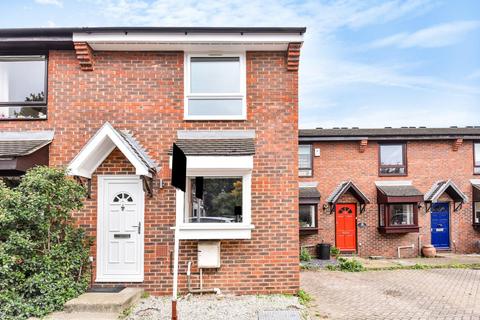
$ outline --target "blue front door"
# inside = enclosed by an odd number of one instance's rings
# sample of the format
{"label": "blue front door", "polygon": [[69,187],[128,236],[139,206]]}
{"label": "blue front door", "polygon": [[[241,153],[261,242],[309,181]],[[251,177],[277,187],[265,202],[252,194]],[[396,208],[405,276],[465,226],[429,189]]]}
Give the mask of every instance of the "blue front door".
{"label": "blue front door", "polygon": [[449,203],[433,203],[431,209],[431,241],[432,245],[436,248],[450,248],[449,215]]}

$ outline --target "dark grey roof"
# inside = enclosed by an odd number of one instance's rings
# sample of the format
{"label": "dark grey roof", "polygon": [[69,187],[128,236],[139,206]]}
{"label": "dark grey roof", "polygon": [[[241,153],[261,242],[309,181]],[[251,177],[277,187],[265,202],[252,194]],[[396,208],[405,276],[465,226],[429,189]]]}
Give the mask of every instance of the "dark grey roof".
{"label": "dark grey roof", "polygon": [[234,156],[251,155],[255,154],[255,148],[254,139],[178,139],[175,143],[180,147],[187,156],[212,156],[216,155],[221,156]]}
{"label": "dark grey roof", "polygon": [[342,181],[327,199],[327,202],[335,204],[343,194],[347,192],[347,191],[352,192],[353,196],[359,201],[363,203],[370,203],[369,199],[365,196],[355,184],[351,181]]}
{"label": "dark grey roof", "polygon": [[0,132],[0,158],[25,156],[30,154],[51,143],[54,134],[53,131],[26,131],[22,132]]}
{"label": "dark grey roof", "polygon": [[300,187],[299,190],[299,198],[320,198],[321,196],[320,192],[318,191],[316,187]]}
{"label": "dark grey roof", "polygon": [[467,203],[468,197],[450,180],[444,180],[442,181],[438,181],[434,183],[432,187],[425,195],[424,200],[427,202],[437,202],[441,195],[446,192],[449,196],[457,202]]}
{"label": "dark grey roof", "polygon": [[379,190],[384,194],[387,196],[392,197],[400,197],[419,196],[423,196],[423,193],[421,192],[413,186],[409,185],[404,185],[386,186],[382,185],[382,186],[377,185],[378,190]]}
{"label": "dark grey roof", "polygon": [[396,128],[384,128],[362,129],[356,128],[310,129],[305,129],[299,130],[300,141],[313,141],[317,140],[321,141],[336,140],[359,140],[364,139],[379,140],[386,139],[390,140],[395,139],[455,139],[459,138],[470,139],[478,139],[480,136],[480,125],[473,127],[467,127],[461,128],[457,127],[443,128],[410,127]]}
{"label": "dark grey roof", "polygon": [[126,33],[130,32],[153,33],[201,33],[205,34],[228,33],[274,33],[278,34],[287,33],[299,33],[301,34],[306,32],[306,27],[74,27],[70,28],[8,28],[0,29],[0,37],[36,37],[40,36],[59,37],[71,37],[73,33],[85,32],[90,33],[102,33],[121,32]]}
{"label": "dark grey roof", "polygon": [[133,136],[130,132],[117,130],[115,129],[120,135],[122,138],[130,147],[137,156],[151,171],[155,172],[157,167],[158,167],[156,163],[149,157],[145,149],[138,142]]}

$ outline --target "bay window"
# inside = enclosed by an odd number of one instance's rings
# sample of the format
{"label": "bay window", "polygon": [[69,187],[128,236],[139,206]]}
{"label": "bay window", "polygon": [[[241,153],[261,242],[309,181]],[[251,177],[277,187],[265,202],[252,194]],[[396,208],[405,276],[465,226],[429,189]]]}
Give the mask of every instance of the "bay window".
{"label": "bay window", "polygon": [[379,176],[401,176],[407,174],[406,149],[406,144],[402,143],[398,144],[379,144]]}
{"label": "bay window", "polygon": [[242,177],[190,177],[187,186],[187,197],[186,201],[187,207],[185,219],[186,223],[242,223]]}
{"label": "bay window", "polygon": [[45,119],[47,115],[47,64],[45,56],[40,55],[38,56],[0,56],[0,120],[21,119]]}
{"label": "bay window", "polygon": [[474,222],[473,220],[474,225],[479,226],[480,226],[480,202],[474,202]]}
{"label": "bay window", "polygon": [[207,55],[191,54],[186,56],[185,81],[185,120],[241,120],[246,119],[246,76],[245,59],[244,54],[215,54]]}
{"label": "bay window", "polygon": [[397,233],[418,232],[419,229],[418,224],[418,210],[417,203],[392,203],[388,204],[380,203],[379,206],[379,231],[383,233]]}
{"label": "bay window", "polygon": [[300,204],[299,209],[299,219],[300,229],[303,230],[317,229],[316,214],[316,210],[317,206],[313,204]]}

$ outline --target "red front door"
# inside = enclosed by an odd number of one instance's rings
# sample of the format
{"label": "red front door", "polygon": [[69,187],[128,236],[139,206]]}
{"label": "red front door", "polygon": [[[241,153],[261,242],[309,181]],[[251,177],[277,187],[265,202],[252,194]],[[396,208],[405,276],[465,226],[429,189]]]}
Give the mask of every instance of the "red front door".
{"label": "red front door", "polygon": [[356,204],[336,204],[336,247],[343,251],[356,251]]}

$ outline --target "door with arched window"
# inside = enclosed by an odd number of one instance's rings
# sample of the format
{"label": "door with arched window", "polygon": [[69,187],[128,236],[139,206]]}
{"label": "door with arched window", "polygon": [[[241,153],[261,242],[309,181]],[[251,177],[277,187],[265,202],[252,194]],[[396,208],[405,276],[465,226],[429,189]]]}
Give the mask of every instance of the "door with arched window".
{"label": "door with arched window", "polygon": [[342,203],[336,205],[336,214],[335,218],[336,226],[336,247],[343,251],[356,251],[356,204],[340,204]]}

